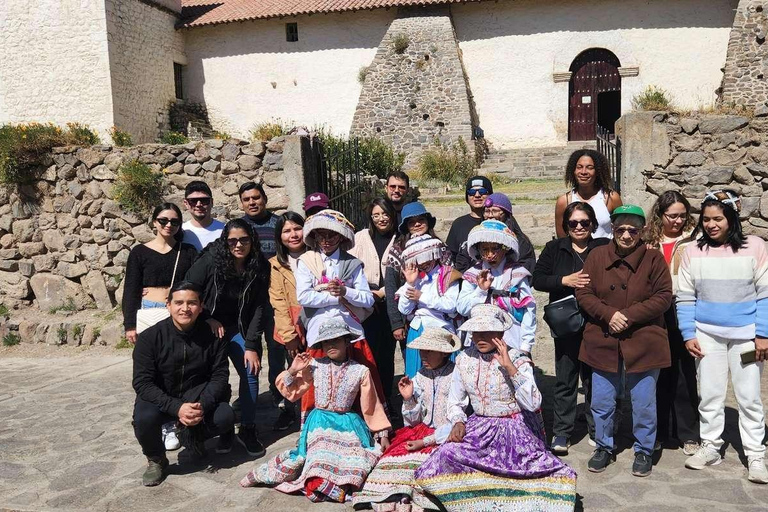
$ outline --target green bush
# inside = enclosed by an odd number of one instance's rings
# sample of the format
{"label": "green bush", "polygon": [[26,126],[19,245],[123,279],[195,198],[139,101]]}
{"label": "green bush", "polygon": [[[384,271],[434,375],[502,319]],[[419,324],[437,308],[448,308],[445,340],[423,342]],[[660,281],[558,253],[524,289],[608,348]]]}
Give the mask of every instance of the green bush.
{"label": "green bush", "polygon": [[672,109],[672,103],[668,92],[661,88],[651,85],[649,85],[643,92],[633,97],[631,103],[634,110],[651,111],[666,111]]}
{"label": "green bush", "polygon": [[276,137],[286,135],[292,127],[290,124],[278,118],[276,119],[256,124],[250,131],[250,139],[253,141],[269,141]]}
{"label": "green bush", "polygon": [[369,70],[369,66],[363,66],[359,69],[358,73],[357,78],[358,83],[362,85],[365,81]]}
{"label": "green bush", "polygon": [[408,35],[404,33],[400,33],[395,35],[392,39],[392,46],[395,53],[400,54],[404,54],[410,44],[410,40]]}
{"label": "green bush", "polygon": [[92,130],[87,126],[77,122],[73,123],[67,123],[68,130],[68,134],[71,140],[70,144],[89,146],[101,143],[100,137]]}
{"label": "green bush", "polygon": [[132,349],[133,345],[128,341],[126,337],[122,337],[121,339],[115,346],[116,349]]}
{"label": "green bush", "polygon": [[147,164],[134,160],[121,165],[118,175],[112,190],[115,198],[124,209],[142,215],[150,213],[151,209],[162,202],[165,187],[162,173],[153,171]]}
{"label": "green bush", "polygon": [[5,306],[5,304],[0,303],[0,317],[7,317],[9,313],[7,306]]}
{"label": "green bush", "polygon": [[7,333],[2,339],[3,345],[8,347],[17,345],[22,341],[19,335],[15,333]]}
{"label": "green bush", "polygon": [[112,127],[110,131],[110,136],[115,146],[122,147],[128,147],[133,145],[131,136],[128,132],[121,130],[116,127]]}
{"label": "green bush", "polygon": [[211,134],[214,139],[225,140],[232,138],[230,134],[226,132],[215,131]]}
{"label": "green bush", "polygon": [[[405,153],[395,152],[391,145],[376,137],[364,137],[358,139],[358,151],[357,155],[363,173],[381,178],[385,178],[390,171],[401,170],[405,160]],[[334,135],[322,128],[315,130],[323,145],[323,151],[325,155],[332,155],[347,148],[349,142],[346,138]]]}
{"label": "green bush", "polygon": [[435,138],[433,147],[423,152],[420,156],[417,163],[417,174],[419,178],[427,180],[435,180],[439,182],[452,184],[458,186],[463,186],[468,178],[475,174],[475,158],[471,155],[463,138],[459,138],[451,147]]}
{"label": "green bush", "polygon": [[164,132],[160,138],[160,142],[164,144],[174,145],[185,144],[189,142],[189,138],[185,135],[183,133],[171,131],[166,131],[168,132]]}

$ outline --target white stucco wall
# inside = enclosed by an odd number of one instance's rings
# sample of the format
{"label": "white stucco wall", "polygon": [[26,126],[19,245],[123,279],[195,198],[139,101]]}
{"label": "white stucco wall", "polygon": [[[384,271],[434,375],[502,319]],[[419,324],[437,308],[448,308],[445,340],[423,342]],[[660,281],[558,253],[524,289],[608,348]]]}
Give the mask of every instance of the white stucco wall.
{"label": "white stucco wall", "polygon": [[109,35],[109,54],[114,110],[114,125],[129,132],[136,143],[154,141],[158,134],[158,126],[165,123],[168,103],[175,99],[173,62],[186,63],[183,34],[175,30],[176,16],[136,0],[106,0],[107,23]]}
{"label": "white stucco wall", "polygon": [[0,9],[0,122],[51,122],[62,125],[68,122],[82,122],[97,130],[104,136],[112,123],[112,107],[104,0],[3,0]]}
{"label": "white stucco wall", "polygon": [[[324,124],[336,134],[346,134],[350,127],[360,93],[360,86],[357,79],[359,69],[370,64],[378,46],[395,14],[395,9],[343,14],[304,16],[279,20],[265,20],[197,28],[185,31],[188,68],[185,79],[190,100],[205,103],[214,128],[244,137],[255,124],[277,118],[310,127]],[[286,42],[285,25],[288,21],[298,23],[299,41]]]}
{"label": "white stucco wall", "polygon": [[720,85],[736,0],[516,0],[452,6],[453,18],[481,125],[487,139],[497,148],[565,144],[568,131],[568,83],[554,83],[552,72],[567,72],[572,61],[581,51],[594,47],[603,47],[615,53],[623,66],[639,66],[639,76],[622,78],[622,113],[631,110],[631,98],[650,84],[664,87],[679,107],[694,108],[714,104],[714,92]]}

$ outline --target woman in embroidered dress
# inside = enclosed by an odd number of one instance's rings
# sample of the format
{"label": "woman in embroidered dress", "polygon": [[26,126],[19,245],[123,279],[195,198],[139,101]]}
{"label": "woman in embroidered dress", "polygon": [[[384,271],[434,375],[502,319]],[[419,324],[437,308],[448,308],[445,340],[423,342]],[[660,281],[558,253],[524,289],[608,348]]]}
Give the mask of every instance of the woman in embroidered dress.
{"label": "woman in embroidered dress", "polygon": [[[513,321],[509,314],[492,304],[479,304],[472,309],[471,318],[458,329],[472,333],[472,345],[457,356],[448,402],[448,418],[453,426],[447,442],[437,449],[416,472],[416,482],[424,491],[437,497],[447,511],[569,511],[574,509],[576,492],[576,473],[546,449],[540,414],[541,396],[535,384],[532,361],[526,355],[504,342],[503,333],[512,327]],[[467,419],[465,407],[472,404],[475,413]]]}
{"label": "woman in embroidered dress", "polygon": [[[273,459],[248,473],[239,484],[245,488],[259,484],[276,485],[277,490],[286,493],[302,492],[312,502],[325,501],[344,502],[348,494],[361,488],[367,475],[373,468],[381,454],[389,445],[387,438],[379,436],[391,428],[382,404],[377,396],[369,369],[350,359],[348,352],[351,342],[358,336],[342,318],[330,318],[323,321],[312,344],[321,344],[325,356],[314,360],[308,353],[300,353],[294,359],[289,369],[281,373],[275,383],[285,398],[294,402],[314,385],[316,405],[303,426],[296,448],[284,451]],[[362,416],[351,410],[358,397]],[[379,440],[380,446],[374,442],[374,437]]]}
{"label": "woman in embroidered dress", "polygon": [[369,476],[362,490],[355,494],[353,501],[357,509],[369,505],[377,512],[391,511],[406,512],[437,508],[413,483],[415,470],[420,467],[432,452],[447,439],[451,426],[447,419],[447,400],[454,363],[449,361],[449,356],[461,347],[461,342],[457,336],[443,329],[426,328],[421,336],[411,343],[410,348],[420,351],[423,365],[412,381],[408,376],[402,377],[398,385],[403,401],[402,412],[405,426],[397,431],[390,446]]}
{"label": "woman in embroidered dress", "polygon": [[470,231],[467,244],[469,254],[477,263],[465,272],[457,307],[458,314],[468,317],[474,305],[489,302],[495,304],[513,316],[513,326],[504,333],[504,341],[510,346],[530,355],[535,339],[536,323],[536,307],[529,281],[531,274],[518,260],[519,246],[517,238],[506,224],[497,220],[486,220]]}
{"label": "woman in embroidered dress", "polygon": [[424,234],[409,239],[402,253],[406,283],[397,291],[396,296],[400,313],[406,316],[410,323],[407,338],[405,357],[405,374],[412,379],[421,367],[421,360],[418,350],[412,349],[407,345],[420,336],[425,327],[443,328],[451,332],[455,332],[453,320],[456,315],[456,308],[459,292],[460,273],[448,265],[442,264],[449,252],[446,246],[440,239]]}

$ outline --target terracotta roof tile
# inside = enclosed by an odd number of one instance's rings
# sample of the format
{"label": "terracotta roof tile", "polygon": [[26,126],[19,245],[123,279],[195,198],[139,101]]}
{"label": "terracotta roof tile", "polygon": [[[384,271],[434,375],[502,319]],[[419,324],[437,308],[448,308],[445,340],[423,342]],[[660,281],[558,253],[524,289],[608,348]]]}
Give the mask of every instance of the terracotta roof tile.
{"label": "terracotta roof tile", "polygon": [[182,0],[181,27],[195,27],[241,21],[320,13],[329,13],[404,6],[435,5],[439,4],[462,3],[474,0]]}

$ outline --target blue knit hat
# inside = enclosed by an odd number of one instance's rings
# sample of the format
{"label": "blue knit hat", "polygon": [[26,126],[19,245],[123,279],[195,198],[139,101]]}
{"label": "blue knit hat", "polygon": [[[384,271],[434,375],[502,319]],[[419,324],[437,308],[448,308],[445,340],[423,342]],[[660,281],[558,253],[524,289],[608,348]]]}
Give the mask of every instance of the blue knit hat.
{"label": "blue knit hat", "polygon": [[407,222],[409,218],[413,218],[421,216],[427,217],[429,229],[433,229],[436,223],[435,217],[430,214],[422,203],[418,202],[414,202],[404,205],[401,214],[401,222],[398,229],[402,234],[408,233]]}
{"label": "blue knit hat", "polygon": [[516,236],[505,223],[495,220],[486,220],[471,230],[468,236],[467,245],[467,249],[470,256],[478,262],[481,258],[476,245],[484,242],[491,243],[497,243],[508,249],[507,252],[513,252],[516,260],[519,255],[519,244]]}

